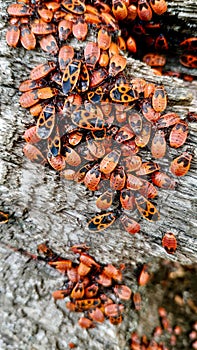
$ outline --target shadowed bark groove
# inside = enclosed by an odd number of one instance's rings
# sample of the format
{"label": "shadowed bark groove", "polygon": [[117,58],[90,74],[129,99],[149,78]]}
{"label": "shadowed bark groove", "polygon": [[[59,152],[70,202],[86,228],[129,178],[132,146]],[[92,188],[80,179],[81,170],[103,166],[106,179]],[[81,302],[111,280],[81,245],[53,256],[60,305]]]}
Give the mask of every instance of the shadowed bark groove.
{"label": "shadowed bark groove", "polygon": [[[131,236],[122,230],[118,222],[104,233],[90,233],[86,227],[86,222],[96,210],[94,197],[81,185],[63,180],[53,171],[30,162],[23,157],[22,149],[23,145],[22,136],[25,130],[33,121],[29,113],[19,106],[18,86],[21,81],[26,79],[31,68],[45,60],[45,54],[39,50],[35,52],[25,52],[24,48],[11,49],[5,44],[6,22],[6,8],[12,1],[1,1],[1,52],[0,56],[1,68],[1,149],[0,153],[1,203],[2,210],[13,214],[8,224],[0,226],[0,241],[35,253],[37,244],[47,240],[52,248],[59,253],[72,259],[75,257],[69,252],[69,247],[80,242],[86,242],[91,248],[90,253],[99,261],[112,263],[118,266],[121,262],[126,264],[126,276],[125,283],[135,290],[137,286],[134,270],[136,263],[151,262],[152,271],[157,271],[159,258],[169,259],[184,264],[189,264],[197,262],[197,219],[196,215],[197,203],[197,168],[195,155],[188,175],[179,179],[177,188],[173,191],[160,190],[157,207],[162,217],[157,223],[150,223],[141,219],[141,232],[135,236]],[[0,244],[1,268],[1,317],[3,321],[1,329],[0,349],[7,349],[68,349],[67,344],[71,341],[78,344],[77,349],[122,350],[127,349],[131,330],[137,326],[138,315],[128,307],[124,322],[117,328],[107,322],[88,332],[80,329],[77,324],[78,315],[69,313],[62,301],[55,304],[51,297],[51,292],[61,286],[64,278],[44,264],[31,261],[17,253],[13,252],[3,244]],[[182,118],[190,111],[196,111],[197,91],[197,82],[190,83],[174,78],[156,76],[152,75],[151,69],[141,62],[128,58],[127,75],[133,77],[142,77],[149,81],[164,85],[168,94],[168,111],[178,112]],[[169,3],[169,11],[185,22],[191,21],[195,32],[196,24],[195,10],[196,5],[195,1],[181,2],[177,0]],[[162,234],[170,230],[176,234],[178,242],[178,249],[176,254],[172,256],[167,255],[161,246]],[[195,149],[197,141],[196,135],[197,125],[191,122],[189,126],[190,133],[185,147]],[[162,168],[166,170],[170,160],[177,154],[176,150],[169,149],[168,158],[161,161]]]}

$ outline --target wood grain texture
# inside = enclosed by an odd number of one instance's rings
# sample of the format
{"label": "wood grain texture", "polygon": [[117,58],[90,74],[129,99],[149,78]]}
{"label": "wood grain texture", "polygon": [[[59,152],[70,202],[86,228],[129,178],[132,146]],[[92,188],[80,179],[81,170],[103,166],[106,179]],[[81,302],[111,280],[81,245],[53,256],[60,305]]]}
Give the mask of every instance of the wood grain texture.
{"label": "wood grain texture", "polygon": [[[159,258],[168,259],[188,265],[197,261],[197,173],[196,152],[190,171],[187,176],[180,178],[175,191],[159,191],[157,206],[161,214],[161,219],[156,224],[141,220],[142,231],[133,237],[122,230],[118,222],[102,234],[94,234],[89,232],[86,227],[87,220],[96,212],[95,199],[82,185],[63,180],[54,171],[34,164],[24,159],[22,151],[23,143],[22,136],[26,127],[33,122],[29,113],[20,107],[18,101],[19,97],[18,90],[19,83],[26,78],[31,68],[43,61],[43,51],[27,52],[22,48],[12,49],[5,44],[6,22],[6,8],[12,1],[1,1],[1,52],[0,56],[1,68],[1,105],[0,154],[1,208],[13,215],[9,223],[0,227],[0,238],[1,242],[36,253],[36,245],[47,240],[52,248],[70,258],[74,258],[68,248],[74,244],[85,241],[91,248],[91,254],[104,263],[126,264],[126,283],[134,289],[138,287],[134,270],[139,263],[151,262],[153,271],[157,271]],[[128,307],[124,323],[117,329],[108,323],[97,327],[89,332],[81,330],[77,325],[78,315],[68,313],[63,302],[54,303],[50,293],[61,286],[63,278],[44,264],[39,264],[11,251],[2,243],[0,247],[1,262],[1,281],[2,293],[1,302],[3,306],[0,311],[3,321],[0,348],[5,349],[67,349],[68,341],[76,341],[80,350],[93,349],[127,350],[130,331],[136,327],[138,318],[135,312]],[[197,106],[197,82],[188,83],[174,78],[154,76],[149,67],[138,61],[128,58],[127,75],[133,77],[143,77],[147,80],[164,85],[168,94],[168,110],[178,112],[183,119],[188,111],[195,111]],[[188,19],[195,23],[195,17],[193,12],[196,7],[195,1],[186,2],[174,1],[169,3],[169,11],[184,20]],[[176,254],[172,256],[167,255],[161,246],[162,233],[173,231],[178,240],[178,249]],[[186,147],[191,147],[196,150],[197,137],[196,139],[197,124],[190,123],[190,132]],[[161,166],[166,169],[171,159],[178,153],[170,148],[168,158],[161,161]]]}

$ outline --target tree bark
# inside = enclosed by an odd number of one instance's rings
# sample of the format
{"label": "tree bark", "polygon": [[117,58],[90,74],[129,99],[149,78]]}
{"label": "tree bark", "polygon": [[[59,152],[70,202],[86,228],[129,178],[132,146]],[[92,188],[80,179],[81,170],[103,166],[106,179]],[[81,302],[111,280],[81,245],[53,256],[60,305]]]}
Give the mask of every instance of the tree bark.
{"label": "tree bark", "polygon": [[[45,60],[41,51],[27,52],[22,48],[12,49],[6,45],[5,36],[7,25],[6,7],[13,1],[0,1],[2,18],[1,25],[1,77],[2,81],[1,96],[1,198],[2,210],[11,214],[9,222],[0,227],[1,280],[2,296],[1,319],[3,320],[0,344],[1,349],[67,349],[68,342],[78,343],[77,349],[111,349],[116,350],[128,348],[129,332],[138,325],[138,316],[128,308],[125,320],[119,329],[106,322],[89,332],[82,330],[77,326],[78,315],[67,312],[64,301],[54,303],[50,292],[61,287],[63,278],[44,264],[35,262],[9,249],[8,245],[25,249],[35,254],[37,245],[48,240],[51,247],[60,254],[72,259],[75,258],[69,249],[73,244],[85,242],[91,247],[90,254],[103,263],[111,263],[118,266],[123,262],[126,266],[126,274],[125,283],[136,290],[137,284],[134,272],[137,264],[150,263],[152,271],[157,271],[159,258],[167,259],[184,264],[197,263],[197,231],[196,202],[197,176],[196,153],[194,157],[189,174],[177,180],[177,188],[173,191],[159,190],[159,196],[156,204],[162,218],[154,224],[140,218],[141,232],[133,236],[122,230],[118,222],[103,233],[92,233],[87,230],[86,223],[95,212],[95,197],[81,185],[61,179],[52,169],[42,167],[25,159],[22,152],[23,142],[22,136],[25,130],[33,121],[29,113],[19,106],[18,86],[21,81],[26,79],[31,68]],[[197,103],[197,86],[196,81],[189,83],[176,78],[153,75],[151,69],[140,61],[129,58],[127,68],[128,77],[144,77],[148,81],[164,85],[168,95],[168,111],[177,112],[183,119],[189,111],[196,111]],[[169,4],[169,14],[174,14],[183,21],[191,21],[193,28],[196,28],[196,18],[194,14],[196,7],[195,1],[174,1]],[[169,230],[177,236],[178,248],[175,255],[168,255],[161,246],[162,235]],[[185,148],[195,149],[197,141],[196,137],[197,123],[189,123],[189,136]],[[160,162],[162,169],[166,170],[171,159],[177,155],[176,150],[168,149],[168,159],[164,159]]]}

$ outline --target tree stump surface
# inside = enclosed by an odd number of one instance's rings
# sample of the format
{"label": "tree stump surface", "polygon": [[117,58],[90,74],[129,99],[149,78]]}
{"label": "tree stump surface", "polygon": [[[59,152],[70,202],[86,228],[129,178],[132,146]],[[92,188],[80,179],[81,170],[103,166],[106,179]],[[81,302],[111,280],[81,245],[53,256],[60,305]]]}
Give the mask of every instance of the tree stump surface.
{"label": "tree stump surface", "polygon": [[[21,81],[27,78],[30,71],[34,66],[46,60],[46,56],[41,50],[26,52],[23,48],[11,49],[6,45],[5,36],[7,25],[6,7],[13,1],[0,1],[2,18],[0,23],[1,43],[1,146],[1,165],[0,169],[1,187],[1,206],[2,210],[13,214],[8,223],[0,226],[1,286],[1,308],[0,315],[2,321],[0,339],[0,349],[43,350],[68,349],[68,342],[77,343],[76,349],[123,350],[129,349],[128,342],[130,332],[138,326],[139,315],[129,306],[122,324],[116,328],[107,321],[90,331],[82,330],[77,323],[79,315],[68,311],[65,306],[65,301],[53,302],[51,292],[61,287],[64,279],[59,273],[48,267],[45,263],[33,261],[9,249],[8,245],[25,249],[35,255],[37,245],[48,240],[50,247],[60,254],[72,259],[76,259],[69,249],[73,244],[85,242],[91,247],[90,254],[103,263],[112,263],[118,267],[123,262],[126,266],[124,282],[134,290],[137,290],[135,270],[139,264],[150,263],[152,272],[157,271],[160,259],[166,259],[186,265],[197,262],[197,185],[196,138],[197,123],[189,123],[189,136],[185,148],[194,148],[194,156],[189,173],[184,177],[177,180],[177,188],[173,191],[159,190],[159,197],[156,205],[162,217],[157,223],[151,223],[141,218],[140,223],[142,228],[139,234],[132,236],[122,230],[118,222],[103,233],[92,233],[87,230],[86,223],[96,211],[95,197],[81,185],[61,179],[58,174],[46,167],[42,167],[25,159],[22,152],[23,144],[22,136],[25,130],[34,121],[29,113],[19,106],[18,86]],[[164,85],[168,95],[168,104],[167,111],[175,111],[184,119],[188,111],[197,111],[197,81],[189,83],[176,78],[153,75],[151,69],[142,62],[128,58],[127,75],[133,77],[142,77],[149,81]],[[169,3],[169,12],[184,21],[191,21],[194,31],[196,30],[196,1],[174,1]],[[174,232],[178,241],[178,248],[175,255],[168,255],[161,246],[162,235],[168,231]],[[169,162],[182,151],[168,149],[168,156],[159,162],[164,170],[169,166]]]}

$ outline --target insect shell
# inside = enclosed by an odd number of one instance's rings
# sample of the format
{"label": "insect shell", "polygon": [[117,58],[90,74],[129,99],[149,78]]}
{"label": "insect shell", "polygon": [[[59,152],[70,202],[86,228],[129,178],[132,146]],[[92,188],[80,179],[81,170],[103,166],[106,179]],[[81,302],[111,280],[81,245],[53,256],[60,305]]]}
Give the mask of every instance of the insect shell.
{"label": "insect shell", "polygon": [[186,175],[190,168],[192,157],[192,155],[187,152],[183,152],[181,155],[176,158],[171,162],[170,169],[171,173],[175,175],[176,176],[182,176]]}
{"label": "insect shell", "polygon": [[88,223],[88,229],[95,232],[104,230],[113,224],[113,223],[116,219],[116,217],[113,212],[107,212],[109,213],[101,214],[97,215],[91,219]]}
{"label": "insect shell", "polygon": [[177,242],[176,238],[173,233],[169,232],[165,234],[162,239],[162,245],[167,252],[169,254],[173,254],[176,250],[177,246]]}

